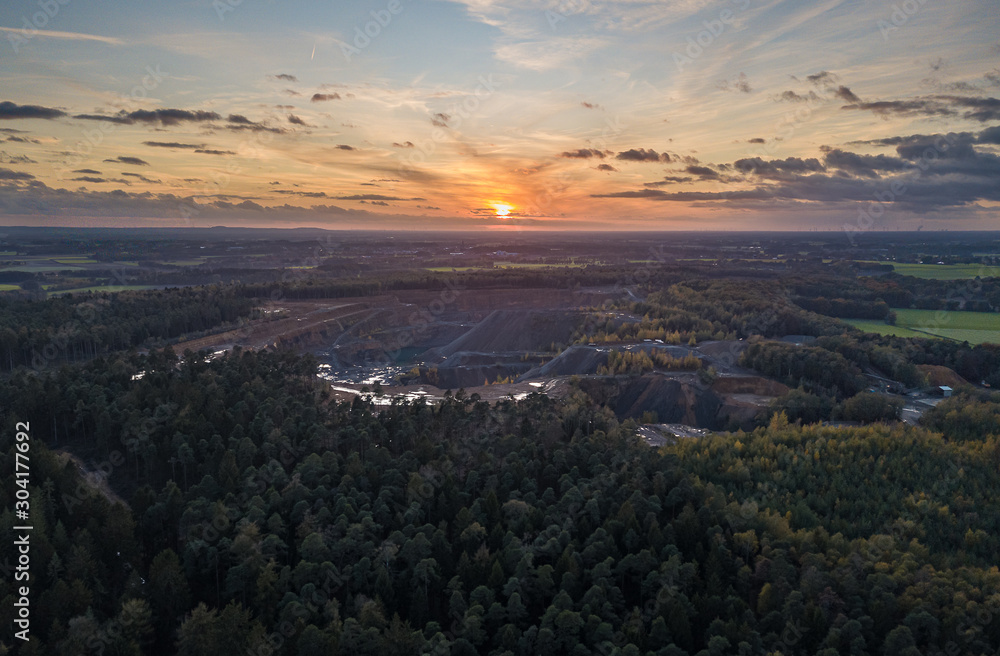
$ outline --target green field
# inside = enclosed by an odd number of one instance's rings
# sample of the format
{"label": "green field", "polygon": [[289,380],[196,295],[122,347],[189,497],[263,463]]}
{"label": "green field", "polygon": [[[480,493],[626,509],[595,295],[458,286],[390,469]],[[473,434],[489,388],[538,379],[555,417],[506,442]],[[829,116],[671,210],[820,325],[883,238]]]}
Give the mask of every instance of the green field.
{"label": "green field", "polygon": [[1000,314],[973,312],[896,309],[897,320],[895,327],[876,320],[844,320],[849,324],[867,332],[905,337],[938,337],[973,344],[989,343],[1000,344]]}
{"label": "green field", "polygon": [[972,279],[976,277],[1000,277],[1000,266],[989,267],[979,264],[963,264],[947,265],[880,262],[867,262],[879,264],[892,264],[895,273],[926,279],[945,280],[951,280]]}
{"label": "green field", "polygon": [[86,270],[82,267],[69,265],[44,265],[27,264],[18,266],[4,267],[2,271],[16,271],[38,273],[43,273],[63,271],[79,271]]}
{"label": "green field", "polygon": [[52,261],[62,264],[92,264],[99,262],[96,260],[84,257],[61,257],[59,258],[52,258]]}
{"label": "green field", "polygon": [[0,284],[0,292],[7,291],[12,291],[21,289],[19,285],[9,284]]}

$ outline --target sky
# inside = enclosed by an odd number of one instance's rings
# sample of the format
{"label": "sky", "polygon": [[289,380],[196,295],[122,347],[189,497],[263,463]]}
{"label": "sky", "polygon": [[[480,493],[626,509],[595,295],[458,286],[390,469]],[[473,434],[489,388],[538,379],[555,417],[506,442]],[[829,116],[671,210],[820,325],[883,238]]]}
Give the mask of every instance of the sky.
{"label": "sky", "polygon": [[365,0],[314,2],[291,0],[6,0],[0,7],[0,225],[314,227],[337,229],[843,230],[1000,229],[1000,15],[996,0],[817,0]]}

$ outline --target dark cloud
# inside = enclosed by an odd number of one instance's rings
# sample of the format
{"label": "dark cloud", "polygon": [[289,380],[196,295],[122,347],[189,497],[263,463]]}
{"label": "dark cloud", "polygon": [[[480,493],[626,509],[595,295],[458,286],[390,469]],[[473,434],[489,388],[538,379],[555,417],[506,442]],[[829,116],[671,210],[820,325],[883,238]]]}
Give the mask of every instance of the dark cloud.
{"label": "dark cloud", "polygon": [[37,161],[25,155],[11,155],[4,151],[0,151],[0,163],[17,164],[30,164],[37,163]]}
{"label": "dark cloud", "polygon": [[691,182],[694,178],[675,176],[666,176],[661,180],[653,182],[644,183],[644,187],[659,187],[673,184],[677,184]]}
{"label": "dark cloud", "polygon": [[720,90],[727,91],[731,91],[743,93],[750,93],[752,90],[751,86],[745,73],[741,72],[738,77],[733,80],[723,80],[716,85]]}
{"label": "dark cloud", "polygon": [[685,168],[685,172],[690,174],[699,176],[702,179],[710,179],[719,177],[719,173],[713,169],[703,166],[691,165]]}
{"label": "dark cloud", "polygon": [[311,102],[321,102],[335,100],[340,100],[341,98],[340,94],[335,92],[336,93],[329,94],[315,93],[311,98]]}
{"label": "dark cloud", "polygon": [[302,94],[294,90],[290,89],[284,89],[283,91],[286,95],[293,96],[302,96]]}
{"label": "dark cloud", "polygon": [[192,144],[173,142],[144,141],[143,144],[149,146],[154,147],[174,149],[194,149],[203,148],[205,144]]}
{"label": "dark cloud", "polygon": [[744,174],[752,174],[767,178],[778,179],[788,177],[788,174],[798,174],[812,172],[825,171],[825,167],[815,158],[804,159],[792,157],[784,159],[764,160],[758,157],[737,160],[733,165],[736,170]]}
{"label": "dark cloud", "polygon": [[919,115],[932,116],[955,116],[961,114],[964,118],[981,122],[1000,120],[1000,99],[989,97],[973,97],[949,95],[937,95],[909,100],[902,100],[852,103],[841,108],[845,110],[860,110],[869,111],[884,116],[894,115],[905,116]]}
{"label": "dark cloud", "polygon": [[24,137],[13,135],[6,137],[6,141],[10,142],[21,143],[25,143],[38,144],[42,143],[38,140],[30,137]]}
{"label": "dark cloud", "polygon": [[392,146],[396,148],[413,148],[416,146],[410,141],[406,141],[401,143],[397,142],[393,142]]}
{"label": "dark cloud", "polygon": [[601,109],[601,105],[584,101],[580,103],[582,107],[589,109]]}
{"label": "dark cloud", "polygon": [[305,121],[299,117],[293,114],[289,114],[288,119],[289,123],[297,125],[305,126],[307,125]]}
{"label": "dark cloud", "polygon": [[982,131],[977,135],[977,143],[996,145],[1000,145],[1000,126],[995,126]]}
{"label": "dark cloud", "polygon": [[301,197],[316,198],[329,198],[325,192],[311,192],[295,190],[274,190],[275,193],[287,195],[293,195]]}
{"label": "dark cloud", "polygon": [[1000,99],[989,97],[985,98],[981,97],[943,96],[938,97],[956,106],[964,108],[968,110],[963,116],[965,118],[983,122],[1000,120]]}
{"label": "dark cloud", "polygon": [[838,76],[826,70],[811,75],[807,75],[807,80],[815,85],[820,85],[831,84],[835,82],[839,79]]}
{"label": "dark cloud", "polygon": [[560,157],[565,158],[585,159],[594,158],[604,159],[608,155],[613,153],[610,151],[603,151],[595,149],[586,148],[582,148],[575,151],[567,151],[560,154]]}
{"label": "dark cloud", "polygon": [[359,201],[422,201],[426,199],[422,198],[405,198],[375,194],[357,194],[354,195],[335,197],[336,200]]}
{"label": "dark cloud", "polygon": [[[141,174],[130,172],[123,172],[121,175],[134,178],[139,180],[143,182],[154,184],[159,184],[162,182],[157,179],[151,179]],[[189,179],[184,181],[190,181]]]}
{"label": "dark cloud", "polygon": [[288,74],[281,73],[283,74],[278,74],[270,76],[269,75],[270,79],[276,80],[280,80],[292,82],[298,82],[298,78],[294,75]]}
{"label": "dark cloud", "polygon": [[336,146],[337,149],[348,151],[353,151],[358,150],[354,147],[349,145],[343,144],[341,144]]}
{"label": "dark cloud", "polygon": [[116,158],[105,159],[104,162],[119,163],[136,166],[149,166],[149,163],[139,158],[130,156],[119,156]]}
{"label": "dark cloud", "polygon": [[839,149],[830,149],[824,157],[824,161],[828,167],[845,171],[857,176],[872,178],[880,177],[878,171],[887,171],[894,172],[909,170],[913,166],[900,159],[883,155],[863,155]]}
{"label": "dark cloud", "polygon": [[766,140],[763,138],[752,138],[748,140],[748,143],[759,144],[765,144]]}
{"label": "dark cloud", "polygon": [[448,114],[442,113],[434,113],[431,118],[431,123],[438,127],[449,127],[449,123],[451,118]]}
{"label": "dark cloud", "polygon": [[157,109],[155,110],[137,110],[130,112],[122,111],[114,115],[92,114],[78,114],[73,117],[79,119],[102,121],[123,124],[133,124],[138,123],[153,124],[158,123],[164,126],[173,126],[185,122],[206,122],[220,120],[221,116],[215,112],[198,110],[194,111],[175,109]]}
{"label": "dark cloud", "polygon": [[835,92],[835,96],[849,103],[862,103],[863,101],[846,86],[841,85]]}
{"label": "dark cloud", "polygon": [[31,174],[0,167],[0,180],[12,180],[16,181],[23,180],[32,180],[36,177]]}
{"label": "dark cloud", "polygon": [[665,152],[661,154],[652,149],[638,148],[620,152],[616,155],[616,159],[624,161],[649,162],[672,162],[671,158],[669,154]]}
{"label": "dark cloud", "polygon": [[0,120],[27,119],[45,119],[50,120],[66,116],[66,112],[54,108],[50,108],[36,105],[19,105],[9,101],[0,102]]}
{"label": "dark cloud", "polygon": [[785,90],[778,98],[779,101],[790,102],[812,102],[819,101],[820,97],[815,92],[811,91],[807,94],[803,95],[791,90]]}
{"label": "dark cloud", "polygon": [[74,170],[73,173],[88,175],[101,175],[101,171],[89,168]]}
{"label": "dark cloud", "polygon": [[233,151],[228,150],[206,149],[198,149],[193,152],[198,154],[219,155],[234,155],[237,154]]}
{"label": "dark cloud", "polygon": [[226,119],[227,123],[226,128],[233,131],[253,131],[255,132],[264,131],[281,134],[286,131],[280,128],[270,127],[263,123],[250,120],[246,116],[237,114],[231,114]]}
{"label": "dark cloud", "polygon": [[609,164],[600,164],[595,168],[600,171],[615,172],[619,171],[615,167]]}
{"label": "dark cloud", "polygon": [[80,181],[94,183],[104,183],[108,181],[104,178],[91,176],[82,176],[80,177],[74,178],[70,181]]}
{"label": "dark cloud", "polygon": [[1000,87],[1000,68],[997,68],[987,74],[986,73],[984,77],[988,82],[994,86]]}

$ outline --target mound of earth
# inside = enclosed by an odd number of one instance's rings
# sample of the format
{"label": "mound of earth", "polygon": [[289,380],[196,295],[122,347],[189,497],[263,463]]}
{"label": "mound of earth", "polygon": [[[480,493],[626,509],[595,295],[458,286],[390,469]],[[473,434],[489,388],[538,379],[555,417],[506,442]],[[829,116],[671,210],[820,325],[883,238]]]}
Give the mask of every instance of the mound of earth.
{"label": "mound of earth", "polygon": [[552,344],[564,344],[569,342],[574,331],[581,321],[581,316],[578,312],[563,311],[520,310],[496,310],[463,335],[440,349],[441,355],[448,356],[463,351],[497,353],[549,351]]}
{"label": "mound of earth", "polygon": [[955,387],[969,383],[953,370],[947,367],[935,365],[915,365],[919,372],[927,377],[929,386],[946,386]]}
{"label": "mound of earth", "polygon": [[692,382],[652,374],[630,379],[623,386],[614,405],[615,413],[622,418],[640,418],[647,412],[655,413],[656,420],[661,423],[679,423],[698,427],[715,428],[719,423],[719,412],[722,406],[722,400],[714,392]]}
{"label": "mound of earth", "polygon": [[719,394],[743,394],[770,397],[776,397],[785,394],[789,391],[788,387],[776,381],[757,376],[719,376],[712,384],[712,390]]}
{"label": "mound of earth", "polygon": [[599,368],[607,363],[608,353],[589,346],[575,345],[565,350],[558,356],[547,363],[530,371],[522,376],[522,380],[539,377],[582,375],[595,374]]}

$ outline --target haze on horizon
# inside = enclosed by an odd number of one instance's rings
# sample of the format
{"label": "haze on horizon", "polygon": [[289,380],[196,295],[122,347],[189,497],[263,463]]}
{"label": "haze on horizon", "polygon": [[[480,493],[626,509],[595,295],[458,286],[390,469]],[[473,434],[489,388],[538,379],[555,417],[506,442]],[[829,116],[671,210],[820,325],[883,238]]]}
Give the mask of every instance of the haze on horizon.
{"label": "haze on horizon", "polygon": [[1000,198],[1000,16],[992,2],[734,0],[658,2],[647,0],[368,0],[352,3],[203,0],[169,3],[14,0],[0,7],[0,219],[3,225],[295,227],[417,229],[604,229],[837,230],[847,226],[891,230],[996,228]]}

